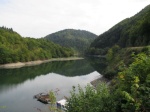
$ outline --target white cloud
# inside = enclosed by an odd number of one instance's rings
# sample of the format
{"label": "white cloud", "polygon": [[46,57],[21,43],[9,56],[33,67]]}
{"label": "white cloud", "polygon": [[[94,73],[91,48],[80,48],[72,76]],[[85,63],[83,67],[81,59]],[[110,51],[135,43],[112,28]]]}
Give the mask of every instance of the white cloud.
{"label": "white cloud", "polygon": [[150,0],[96,0],[4,0],[0,0],[0,26],[12,27],[12,28],[23,36],[38,37],[42,37],[54,32],[65,29],[70,28],[87,30],[97,34],[99,35],[100,34],[107,30],[120,21],[135,14],[150,3]]}

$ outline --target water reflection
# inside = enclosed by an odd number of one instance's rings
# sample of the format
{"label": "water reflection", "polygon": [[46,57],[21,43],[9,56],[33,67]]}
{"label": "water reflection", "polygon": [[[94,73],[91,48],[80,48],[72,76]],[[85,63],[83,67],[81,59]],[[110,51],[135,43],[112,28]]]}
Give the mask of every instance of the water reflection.
{"label": "water reflection", "polygon": [[56,88],[59,88],[59,92],[57,96],[57,100],[61,99],[65,96],[69,96],[69,92],[72,88],[73,85],[77,86],[79,84],[83,87],[88,83],[93,80],[98,76],[100,75],[97,71],[96,72],[87,60],[77,60],[75,61],[54,62],[52,62],[43,64],[35,66],[19,68],[20,69],[0,69],[0,106],[4,106],[7,108],[2,109],[1,107],[0,111],[11,112],[37,112],[37,108],[38,108],[44,112],[49,112],[49,107],[33,99],[33,96],[41,92],[47,92],[50,90],[56,90]]}
{"label": "water reflection", "polygon": [[100,57],[92,57],[94,58],[90,57],[92,58],[87,58],[87,59],[92,67],[94,67],[92,68],[102,74],[104,73],[107,66],[107,63],[106,58]]}
{"label": "water reflection", "polygon": [[70,77],[78,76],[83,75],[89,74],[90,73],[94,71],[94,70],[87,61],[88,60],[75,60],[73,61],[58,61],[54,62],[46,63],[39,65],[35,66],[25,67],[14,69],[0,69],[0,85],[18,84],[24,82],[24,81],[29,79],[31,80],[38,76],[43,75],[45,75],[49,73],[55,73]]}

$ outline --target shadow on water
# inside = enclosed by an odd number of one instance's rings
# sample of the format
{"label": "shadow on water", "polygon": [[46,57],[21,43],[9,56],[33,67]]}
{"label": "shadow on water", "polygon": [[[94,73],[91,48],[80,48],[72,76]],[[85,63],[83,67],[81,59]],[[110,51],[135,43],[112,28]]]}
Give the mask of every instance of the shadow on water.
{"label": "shadow on water", "polygon": [[31,80],[38,76],[43,75],[45,75],[49,73],[55,73],[63,75],[69,77],[79,76],[88,74],[94,71],[93,67],[90,64],[86,59],[82,59],[84,60],[65,61],[59,61],[46,63],[34,66],[22,67],[23,68],[9,69],[0,69],[0,85],[6,84],[4,85],[14,84],[18,84],[23,82],[29,79]]}
{"label": "shadow on water", "polygon": [[93,69],[100,73],[102,75],[104,75],[107,65],[108,67],[107,63],[106,58],[102,57],[89,57],[91,58],[87,58],[87,59],[92,67],[93,67]]}

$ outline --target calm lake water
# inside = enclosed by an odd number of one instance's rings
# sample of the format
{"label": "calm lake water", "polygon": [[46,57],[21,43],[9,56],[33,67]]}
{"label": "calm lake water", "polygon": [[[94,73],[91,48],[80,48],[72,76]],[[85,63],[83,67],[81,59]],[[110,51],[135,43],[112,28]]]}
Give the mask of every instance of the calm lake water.
{"label": "calm lake water", "polygon": [[39,112],[41,109],[41,112],[50,112],[49,110],[49,106],[48,104],[44,104],[40,102],[35,99],[33,99],[33,96],[39,93],[43,92],[47,92],[51,90],[55,91],[58,89],[60,90],[56,96],[57,100],[61,100],[65,96],[70,96],[69,92],[72,90],[72,86],[78,86],[78,84],[80,84],[82,88],[93,80],[99,77],[101,77],[100,73],[95,69],[94,65],[94,61],[83,59],[84,60],[68,61],[59,61],[46,63],[39,65],[14,69],[0,69],[0,112]]}

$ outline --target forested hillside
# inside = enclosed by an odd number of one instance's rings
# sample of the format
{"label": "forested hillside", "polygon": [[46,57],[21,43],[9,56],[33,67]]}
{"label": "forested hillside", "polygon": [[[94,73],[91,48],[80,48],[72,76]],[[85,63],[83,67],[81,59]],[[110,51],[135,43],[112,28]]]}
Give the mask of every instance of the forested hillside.
{"label": "forested hillside", "polygon": [[128,47],[145,46],[150,45],[150,4],[141,11],[132,17],[124,20],[117,24],[109,30],[102,34],[96,39],[94,41],[91,45],[92,50],[98,49],[100,50],[98,51],[99,50],[96,51],[100,53],[105,51],[103,51],[103,50],[111,47],[115,45],[119,45],[121,48],[124,47]]}
{"label": "forested hillside", "polygon": [[77,88],[73,87],[71,92],[71,96],[68,100],[67,106],[67,112],[125,112],[150,112],[150,72],[150,45],[150,29],[150,5],[149,5],[139,13],[132,17],[124,20],[116,25],[106,32],[95,39],[87,53],[91,55],[104,55],[105,59],[104,61],[99,57],[96,64],[91,63],[94,68],[98,69],[100,62],[103,68],[100,72],[104,77],[111,80],[109,85],[101,82],[101,80],[97,79],[100,84],[97,83],[94,89],[93,86],[87,85],[84,89],[79,86]]}
{"label": "forested hillside", "polygon": [[91,43],[91,42],[98,36],[94,34],[87,31],[81,30],[67,29],[65,30],[59,31],[57,32],[46,36],[45,38],[54,42],[55,43],[59,44],[66,47],[70,47],[76,51],[82,53],[89,47]]}
{"label": "forested hillside", "polygon": [[73,55],[73,51],[71,49],[63,47],[59,45],[55,44],[52,42],[48,41],[44,39],[25,38],[22,37],[17,33],[12,30],[14,29],[4,28],[6,27],[0,27],[0,64],[10,63],[15,62],[24,62],[38,60],[40,59],[41,60],[53,58],[64,57],[68,57]]}

